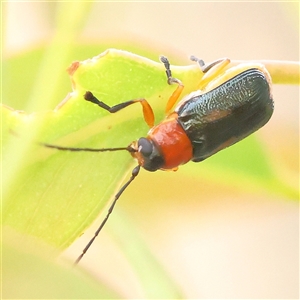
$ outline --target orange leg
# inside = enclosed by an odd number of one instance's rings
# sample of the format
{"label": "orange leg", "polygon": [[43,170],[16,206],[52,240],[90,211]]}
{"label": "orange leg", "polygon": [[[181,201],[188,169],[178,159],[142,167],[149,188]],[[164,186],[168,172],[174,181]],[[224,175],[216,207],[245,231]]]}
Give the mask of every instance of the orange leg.
{"label": "orange leg", "polygon": [[237,75],[250,68],[255,68],[259,70],[264,73],[269,83],[271,83],[271,79],[269,74],[265,67],[262,64],[250,62],[251,63],[242,63],[232,67],[228,68],[229,63],[230,65],[230,60],[227,58],[220,59],[206,66],[203,61],[193,56],[192,55],[191,60],[197,62],[201,70],[204,74],[197,88],[203,92],[206,92],[218,87],[225,82],[231,79]]}
{"label": "orange leg", "polygon": [[148,125],[150,128],[154,126],[154,114],[152,109],[147,100],[143,99],[135,99],[124,102],[111,107],[99,100],[89,91],[87,91],[84,96],[84,99],[93,103],[106,110],[111,113],[115,113],[126,107],[130,105],[138,102],[141,103],[143,109],[143,113],[145,121]]}
{"label": "orange leg", "polygon": [[161,55],[160,60],[164,65],[166,70],[167,80],[167,81],[169,85],[174,84],[174,83],[178,85],[176,89],[170,97],[167,103],[165,111],[166,113],[170,112],[173,107],[179,98],[183,90],[184,86],[182,82],[178,79],[177,78],[173,78],[172,75],[170,68],[170,64],[167,58]]}
{"label": "orange leg", "polygon": [[206,86],[216,78],[220,76],[224,71],[225,67],[231,62],[228,58],[220,59],[208,65],[205,65],[204,61],[197,58],[193,56],[191,56],[191,60],[196,62],[198,63],[200,68],[204,74],[198,86],[198,89],[203,91],[204,89],[205,91]]}

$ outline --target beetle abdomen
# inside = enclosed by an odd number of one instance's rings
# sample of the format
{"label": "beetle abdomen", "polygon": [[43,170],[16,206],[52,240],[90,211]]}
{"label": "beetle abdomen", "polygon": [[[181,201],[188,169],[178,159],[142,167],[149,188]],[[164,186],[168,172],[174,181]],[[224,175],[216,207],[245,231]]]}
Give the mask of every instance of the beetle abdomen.
{"label": "beetle abdomen", "polygon": [[271,116],[274,108],[269,79],[265,73],[258,69],[249,69],[232,78],[216,88],[210,91],[183,102],[176,110],[178,114],[178,121],[181,125],[192,142],[193,148],[193,161],[200,161],[225,148],[239,141],[257,130],[267,123]]}

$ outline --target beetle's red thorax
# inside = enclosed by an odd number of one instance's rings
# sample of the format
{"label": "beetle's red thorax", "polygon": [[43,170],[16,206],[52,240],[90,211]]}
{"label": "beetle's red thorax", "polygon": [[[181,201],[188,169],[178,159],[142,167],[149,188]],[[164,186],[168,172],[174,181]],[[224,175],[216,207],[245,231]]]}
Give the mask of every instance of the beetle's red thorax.
{"label": "beetle's red thorax", "polygon": [[172,113],[162,122],[150,130],[147,138],[151,139],[156,144],[160,151],[163,157],[165,162],[162,169],[177,169],[178,166],[186,163],[192,159],[193,155],[193,150],[192,145],[190,140],[181,126],[177,120],[178,116],[177,113]]}

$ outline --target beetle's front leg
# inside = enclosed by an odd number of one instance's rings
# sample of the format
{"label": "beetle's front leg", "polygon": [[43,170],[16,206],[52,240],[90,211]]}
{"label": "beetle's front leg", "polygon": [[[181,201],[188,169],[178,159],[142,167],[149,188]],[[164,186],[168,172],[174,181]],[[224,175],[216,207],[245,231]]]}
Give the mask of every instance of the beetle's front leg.
{"label": "beetle's front leg", "polygon": [[150,105],[147,100],[143,98],[139,99],[135,99],[120,103],[111,107],[99,100],[89,91],[87,91],[84,96],[84,99],[97,105],[102,108],[111,113],[115,113],[123,109],[128,106],[138,102],[142,105],[143,113],[145,121],[151,129],[152,126],[153,128],[154,122],[154,114],[152,109]]}

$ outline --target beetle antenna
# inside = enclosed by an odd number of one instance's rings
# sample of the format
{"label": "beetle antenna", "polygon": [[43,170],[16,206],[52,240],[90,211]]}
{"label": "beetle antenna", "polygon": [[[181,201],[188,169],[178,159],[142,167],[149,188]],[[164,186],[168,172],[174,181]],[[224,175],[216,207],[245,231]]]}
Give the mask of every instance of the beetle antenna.
{"label": "beetle antenna", "polygon": [[46,147],[49,148],[66,151],[80,152],[78,151],[95,152],[116,151],[119,151],[124,150],[130,152],[136,152],[138,151],[130,146],[126,147],[104,148],[83,148],[69,147],[65,147],[51,144],[45,143],[40,143],[41,145]]}
{"label": "beetle antenna", "polygon": [[[114,200],[109,208],[109,209],[106,216],[95,233],[93,237],[82,251],[81,255],[77,258],[74,264],[78,264],[92,244],[104,226],[113,210],[115,205],[117,201],[121,195],[129,185],[137,176],[139,173],[140,169],[140,165],[138,165],[132,170],[132,174],[130,178],[120,189],[116,195],[115,194]],[[82,151],[95,152],[116,151],[120,151],[124,150],[129,152],[131,153],[136,152],[139,150],[133,148],[130,144],[128,147],[104,148],[87,148],[65,147],[61,146],[45,143],[39,143],[43,146],[54,149],[66,151]]]}
{"label": "beetle antenna", "polygon": [[74,264],[78,264],[81,260],[96,238],[104,226],[113,210],[115,205],[117,201],[121,195],[129,185],[137,176],[139,173],[140,169],[140,165],[138,165],[132,170],[132,174],[129,180],[123,185],[115,196],[113,201],[108,211],[106,216],[102,222],[99,227],[94,234],[94,236],[93,237],[82,251],[81,255],[77,258]]}

